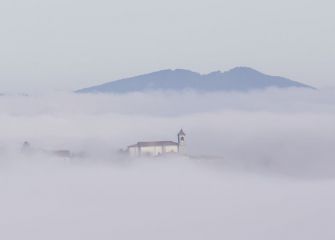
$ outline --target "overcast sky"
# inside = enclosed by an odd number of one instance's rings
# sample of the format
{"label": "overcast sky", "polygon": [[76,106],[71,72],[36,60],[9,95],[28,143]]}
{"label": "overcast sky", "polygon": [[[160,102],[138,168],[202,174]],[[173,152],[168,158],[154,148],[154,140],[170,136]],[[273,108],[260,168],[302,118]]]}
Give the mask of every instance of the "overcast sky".
{"label": "overcast sky", "polygon": [[168,1],[152,0],[93,0],[2,0],[0,4],[0,92],[21,92],[64,91],[88,86],[120,78],[167,68],[185,68],[203,73],[218,70],[223,71],[236,66],[250,66],[268,74],[285,76],[318,87],[334,87],[335,37],[335,16],[333,12],[335,5],[332,0],[283,0],[279,1],[259,0],[205,0],[201,1],[191,0],[172,0]]}

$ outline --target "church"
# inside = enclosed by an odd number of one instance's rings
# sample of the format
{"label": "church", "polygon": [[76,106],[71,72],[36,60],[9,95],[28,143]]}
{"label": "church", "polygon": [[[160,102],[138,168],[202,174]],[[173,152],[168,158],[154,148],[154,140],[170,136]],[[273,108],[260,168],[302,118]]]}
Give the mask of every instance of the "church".
{"label": "church", "polygon": [[134,145],[128,146],[127,151],[131,157],[132,156],[136,157],[143,156],[158,156],[166,154],[180,153],[184,153],[185,151],[185,139],[186,135],[182,129],[178,133],[177,137],[179,142],[167,141],[143,142],[138,142],[138,143]]}

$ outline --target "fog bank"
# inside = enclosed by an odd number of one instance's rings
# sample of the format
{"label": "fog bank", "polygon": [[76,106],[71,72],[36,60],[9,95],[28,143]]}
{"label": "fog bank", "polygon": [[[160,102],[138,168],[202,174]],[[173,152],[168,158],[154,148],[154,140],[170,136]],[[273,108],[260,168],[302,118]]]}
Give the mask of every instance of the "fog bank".
{"label": "fog bank", "polygon": [[[260,240],[335,239],[332,221],[335,216],[334,206],[335,168],[334,162],[335,120],[334,94],[330,92],[290,90],[286,91],[270,90],[265,92],[254,92],[247,94],[231,93],[202,95],[194,93],[156,93],[121,95],[96,95],[6,96],[0,97],[0,238],[9,240],[28,239],[81,239],[230,239],[234,240],[255,239]],[[165,140],[176,140],[176,135],[181,127],[186,131],[187,156],[180,156],[140,159],[118,154],[118,150],[138,141]],[[77,154],[73,158],[55,156],[49,153],[60,149],[65,149]],[[21,153],[23,141],[28,141],[36,151],[32,153]]]}
{"label": "fog bank", "polygon": [[335,176],[333,169],[333,163],[335,135],[334,119],[335,115],[334,95],[332,91],[282,90],[273,89],[263,92],[252,92],[248,94],[236,93],[199,94],[190,92],[184,93],[157,93],[118,95],[77,95],[29,96],[6,96],[0,98],[0,134],[0,153],[4,154],[19,153],[23,141],[29,141],[34,147],[48,150],[59,149],[66,149],[79,153],[85,153],[95,160],[99,158],[112,159],[118,150],[140,141],[176,140],[176,135],[181,127],[187,132],[187,150],[189,155],[197,157],[203,156],[220,158],[226,164],[238,165],[246,168],[265,167],[270,171],[299,175]]}

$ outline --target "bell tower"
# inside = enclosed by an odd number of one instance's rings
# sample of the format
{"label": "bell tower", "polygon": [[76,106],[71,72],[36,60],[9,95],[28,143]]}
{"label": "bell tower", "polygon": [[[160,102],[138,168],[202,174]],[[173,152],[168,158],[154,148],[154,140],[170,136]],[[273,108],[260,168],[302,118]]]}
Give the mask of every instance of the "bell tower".
{"label": "bell tower", "polygon": [[185,139],[186,135],[184,131],[182,130],[184,129],[181,129],[178,134],[178,149],[179,153],[185,153]]}

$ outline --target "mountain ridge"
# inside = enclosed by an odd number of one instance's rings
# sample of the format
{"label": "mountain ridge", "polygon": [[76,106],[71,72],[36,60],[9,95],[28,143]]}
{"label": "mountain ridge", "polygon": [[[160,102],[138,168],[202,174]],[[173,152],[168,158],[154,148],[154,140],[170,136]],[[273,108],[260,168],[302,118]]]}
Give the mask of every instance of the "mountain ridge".
{"label": "mountain ridge", "polygon": [[77,90],[76,93],[125,93],[132,92],[155,91],[178,91],[191,90],[203,92],[232,91],[246,91],[270,88],[272,87],[283,88],[288,88],[293,87],[315,89],[314,87],[282,77],[268,75],[248,67],[236,67],[225,72],[217,71],[211,72],[207,74],[202,74],[184,69],[166,69],[153,72],[132,77],[121,79],[90,87]]}

